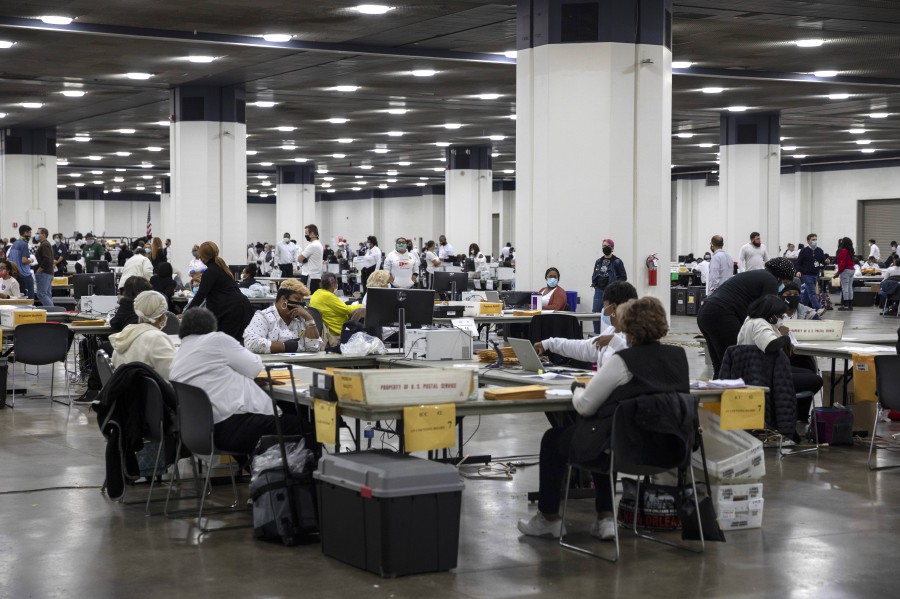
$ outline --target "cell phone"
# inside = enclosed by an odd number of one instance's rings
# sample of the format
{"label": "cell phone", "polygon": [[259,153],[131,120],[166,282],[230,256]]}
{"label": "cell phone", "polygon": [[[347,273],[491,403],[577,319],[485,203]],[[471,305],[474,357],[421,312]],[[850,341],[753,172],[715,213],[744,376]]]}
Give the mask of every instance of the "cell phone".
{"label": "cell phone", "polygon": [[302,306],[302,304],[301,303],[291,302],[286,302],[287,307],[291,309],[295,309]]}

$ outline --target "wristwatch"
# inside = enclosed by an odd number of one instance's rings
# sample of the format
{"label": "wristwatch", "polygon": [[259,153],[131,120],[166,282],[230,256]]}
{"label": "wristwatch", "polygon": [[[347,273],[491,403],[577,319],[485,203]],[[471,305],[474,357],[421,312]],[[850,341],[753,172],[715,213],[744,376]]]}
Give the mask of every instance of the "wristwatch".
{"label": "wristwatch", "polygon": [[304,323],[305,327],[308,328],[315,327],[316,325],[315,321],[313,320],[305,320]]}

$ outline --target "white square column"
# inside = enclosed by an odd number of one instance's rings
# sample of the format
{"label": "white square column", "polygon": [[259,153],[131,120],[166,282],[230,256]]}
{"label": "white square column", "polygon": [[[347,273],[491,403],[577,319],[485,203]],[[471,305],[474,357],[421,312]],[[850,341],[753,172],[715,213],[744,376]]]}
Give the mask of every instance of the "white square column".
{"label": "white square column", "polygon": [[58,206],[56,140],[56,128],[24,129],[19,127],[2,130],[0,152],[0,231],[4,237],[18,237],[18,225],[27,224],[34,228],[45,227],[52,233],[58,231]]}
{"label": "white square column", "polygon": [[452,146],[447,149],[447,168],[445,174],[444,234],[458,254],[466,254],[470,243],[476,243],[485,255],[491,254],[492,240],[493,179],[491,165],[491,145],[477,145],[475,146]]}

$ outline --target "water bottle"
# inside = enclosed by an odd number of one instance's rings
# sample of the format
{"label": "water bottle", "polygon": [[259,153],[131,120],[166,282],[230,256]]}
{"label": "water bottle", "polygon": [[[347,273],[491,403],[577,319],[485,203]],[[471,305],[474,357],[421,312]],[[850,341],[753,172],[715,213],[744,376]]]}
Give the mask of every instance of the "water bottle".
{"label": "water bottle", "polygon": [[531,297],[531,309],[537,311],[542,311],[542,297],[540,293],[533,293]]}

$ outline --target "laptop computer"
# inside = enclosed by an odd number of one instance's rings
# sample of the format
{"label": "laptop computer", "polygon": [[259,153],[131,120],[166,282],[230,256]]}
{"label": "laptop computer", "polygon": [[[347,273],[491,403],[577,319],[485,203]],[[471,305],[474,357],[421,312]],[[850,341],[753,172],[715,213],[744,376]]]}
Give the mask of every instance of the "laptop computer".
{"label": "laptop computer", "polygon": [[574,374],[584,371],[577,369],[555,366],[550,362],[542,362],[539,357],[530,341],[525,339],[508,338],[508,341],[523,370],[536,373],[541,372],[550,372],[560,374]]}

